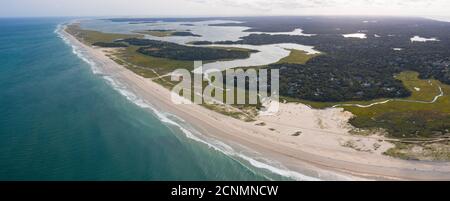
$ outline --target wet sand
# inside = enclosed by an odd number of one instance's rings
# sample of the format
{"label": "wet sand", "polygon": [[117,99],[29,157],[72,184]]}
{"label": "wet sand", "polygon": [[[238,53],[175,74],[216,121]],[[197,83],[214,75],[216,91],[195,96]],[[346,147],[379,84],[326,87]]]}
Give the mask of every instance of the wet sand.
{"label": "wet sand", "polygon": [[[382,155],[382,150],[392,147],[389,143],[383,142],[382,137],[372,136],[367,137],[353,136],[348,133],[350,128],[347,121],[352,115],[339,109],[315,110],[301,104],[281,104],[281,109],[279,114],[272,116],[260,116],[258,122],[247,123],[215,112],[197,105],[177,105],[172,103],[170,91],[148,79],[143,78],[111,60],[106,54],[104,49],[90,47],[80,42],[64,31],[65,37],[72,43],[85,50],[87,54],[97,62],[101,72],[124,85],[141,99],[149,103],[158,110],[175,115],[206,137],[216,139],[251,157],[258,156],[277,162],[288,170],[282,170],[283,174],[299,180],[309,180],[315,178],[326,180],[420,180],[450,180],[450,163],[408,161],[396,159]],[[350,141],[354,142],[359,146],[368,149],[364,151],[358,151],[342,145]],[[377,142],[381,147],[376,150],[369,148]],[[255,125],[259,122],[264,122],[265,126]],[[251,155],[252,151],[258,154]],[[296,132],[299,136],[293,136]]]}

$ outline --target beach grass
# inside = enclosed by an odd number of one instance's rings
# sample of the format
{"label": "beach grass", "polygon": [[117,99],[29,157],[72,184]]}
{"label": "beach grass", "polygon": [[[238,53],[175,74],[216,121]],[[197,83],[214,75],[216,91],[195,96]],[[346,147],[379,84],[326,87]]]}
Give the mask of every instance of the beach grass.
{"label": "beach grass", "polygon": [[[370,105],[371,104],[387,101],[389,99],[383,99],[368,101],[356,101],[339,103],[325,102],[316,102],[292,99],[286,97],[282,97],[281,101],[294,102],[300,102],[309,105],[314,108],[322,109],[335,106],[342,107],[356,116],[349,121],[353,126],[363,129],[374,129],[381,128],[386,130],[391,137],[400,138],[423,137],[431,137],[449,133],[448,129],[450,126],[450,99],[448,95],[450,92],[450,86],[444,84],[434,79],[428,80],[422,80],[418,78],[418,72],[407,71],[396,75],[396,78],[402,81],[406,88],[412,92],[411,96],[407,98],[392,100],[386,103],[374,105],[370,107],[363,107],[349,106],[348,104]],[[193,61],[185,61],[149,56],[137,52],[138,46],[131,46],[124,48],[118,48],[112,56],[114,60],[137,74],[147,78],[151,78],[156,82],[170,89],[177,83],[171,81],[167,75],[177,69],[186,69],[190,71],[194,69]],[[142,36],[134,35],[104,33],[96,31],[83,30],[76,24],[68,27],[68,32],[80,38],[84,41],[91,44],[97,42],[112,42],[119,39]],[[232,105],[238,110],[231,110],[216,106],[205,106],[228,115],[242,119],[242,113],[247,113],[246,116],[255,116],[253,111],[258,107],[245,104],[243,105]],[[280,60],[278,63],[290,63],[303,64],[319,54],[309,55],[305,51],[291,50],[290,55]],[[439,86],[443,89],[444,96],[439,98],[435,103],[412,102],[415,101],[431,102],[440,93]],[[227,48],[226,49],[245,51],[251,54],[253,50],[238,48]],[[224,47],[209,47],[212,48],[219,48],[224,49]]]}
{"label": "beach grass", "polygon": [[116,40],[127,38],[140,38],[144,37],[142,35],[134,34],[125,34],[105,33],[97,31],[89,30],[82,29],[79,24],[72,24],[67,27],[66,31],[82,41],[83,42],[92,45],[93,43],[100,42],[108,43],[113,42]]}
{"label": "beach grass", "polygon": [[384,155],[407,160],[411,160],[434,161],[441,161],[445,162],[450,160],[450,143],[448,142],[437,143],[427,144],[410,144],[406,143],[396,142],[394,147],[386,151]]}
{"label": "beach grass", "polygon": [[[151,80],[170,90],[179,82],[171,81],[170,73],[178,69],[185,69],[189,71],[194,70],[194,62],[192,61],[177,60],[150,56],[142,54],[137,51],[139,47],[131,45],[124,48],[116,48],[107,55],[117,63],[123,66],[137,74],[143,77],[153,79]],[[231,106],[220,104],[202,104],[202,106],[228,116],[245,121],[254,121],[254,119],[257,114],[256,107],[248,104],[238,105],[236,104]],[[70,26],[70,33],[90,45],[97,42],[112,42],[119,39],[135,37],[139,37],[141,36],[135,35],[113,34],[87,30],[83,30],[78,26]],[[207,48],[221,49],[233,51],[242,51],[249,54],[256,52],[255,50],[241,48],[227,47],[216,47],[212,46]],[[209,83],[205,80],[203,84],[203,88]],[[192,92],[192,101],[196,95]],[[214,62],[216,61],[205,61],[205,63]],[[226,98],[226,93],[224,92],[224,98]],[[193,88],[186,90],[192,90]]]}
{"label": "beach grass", "polygon": [[134,46],[129,47],[121,50],[115,55],[118,57],[129,63],[143,68],[147,68],[150,70],[155,71],[160,75],[164,75],[172,72],[177,69],[182,69],[193,70],[194,66],[193,61],[185,61],[169,59],[150,56],[142,54],[137,51],[138,47]]}
{"label": "beach grass", "polygon": [[[293,102],[298,101],[309,105],[314,108],[323,109],[338,105],[356,116],[349,121],[352,125],[358,128],[369,129],[382,128],[388,131],[390,137],[399,138],[432,137],[437,137],[444,134],[449,133],[450,123],[450,86],[433,79],[429,80],[420,80],[417,72],[407,71],[396,75],[396,78],[402,81],[405,87],[413,93],[410,97],[402,99],[398,99],[382,104],[374,105],[370,107],[344,106],[350,104],[368,105],[386,101],[389,99],[383,99],[368,101],[339,102],[328,103],[316,102],[283,98],[287,101]],[[433,99],[440,94],[439,86],[445,95],[438,98],[436,102],[432,103]],[[422,102],[413,102],[415,101],[424,101]]]}

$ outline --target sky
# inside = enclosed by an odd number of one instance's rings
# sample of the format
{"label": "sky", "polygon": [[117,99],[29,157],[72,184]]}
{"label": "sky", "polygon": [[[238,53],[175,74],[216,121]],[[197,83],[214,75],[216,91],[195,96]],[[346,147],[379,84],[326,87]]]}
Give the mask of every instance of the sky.
{"label": "sky", "polygon": [[159,17],[206,16],[226,16],[283,15],[396,15],[419,16],[450,16],[450,0],[0,0],[0,17],[37,16],[140,16]]}

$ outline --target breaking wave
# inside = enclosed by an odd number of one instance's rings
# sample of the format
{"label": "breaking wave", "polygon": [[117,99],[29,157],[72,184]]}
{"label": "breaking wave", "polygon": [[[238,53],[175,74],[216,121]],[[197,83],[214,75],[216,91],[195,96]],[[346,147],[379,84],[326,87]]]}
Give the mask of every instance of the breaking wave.
{"label": "breaking wave", "polygon": [[[267,171],[273,174],[295,180],[308,181],[318,181],[320,179],[289,170],[278,163],[267,159],[263,157],[249,157],[247,154],[237,151],[228,145],[215,139],[206,137],[186,123],[181,119],[175,115],[159,111],[149,103],[140,98],[127,87],[112,77],[102,73],[100,68],[98,66],[101,64],[96,63],[94,58],[90,57],[86,50],[81,47],[71,43],[69,39],[65,35],[64,30],[67,24],[59,24],[56,29],[55,32],[65,43],[71,47],[74,54],[90,65],[93,73],[99,75],[109,83],[113,88],[130,101],[141,108],[149,109],[161,122],[169,126],[172,126],[177,128],[184,133],[187,138],[205,144],[210,148],[220,152],[228,156],[232,159],[238,162],[255,174],[261,175],[255,171],[255,168]],[[270,176],[263,175],[266,179],[273,180]]]}

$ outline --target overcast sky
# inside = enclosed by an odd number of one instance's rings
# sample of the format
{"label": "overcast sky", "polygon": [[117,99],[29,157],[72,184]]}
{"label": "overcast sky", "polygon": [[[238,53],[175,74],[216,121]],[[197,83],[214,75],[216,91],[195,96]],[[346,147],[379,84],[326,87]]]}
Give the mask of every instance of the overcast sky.
{"label": "overcast sky", "polygon": [[0,16],[165,16],[233,16],[256,15],[404,15],[427,16],[450,16],[450,0],[0,0]]}

